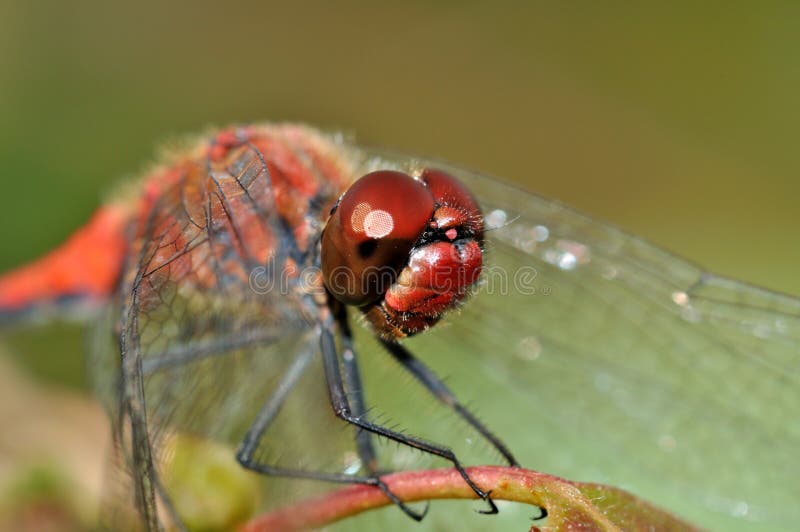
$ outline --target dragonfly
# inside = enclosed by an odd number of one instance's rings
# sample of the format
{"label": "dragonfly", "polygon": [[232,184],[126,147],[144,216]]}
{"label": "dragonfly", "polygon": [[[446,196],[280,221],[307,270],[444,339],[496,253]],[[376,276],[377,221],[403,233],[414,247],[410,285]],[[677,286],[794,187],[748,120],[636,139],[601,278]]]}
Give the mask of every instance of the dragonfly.
{"label": "dragonfly", "polygon": [[[491,463],[525,466],[572,479],[607,483],[622,487],[703,526],[731,530],[750,528],[791,529],[800,518],[800,461],[796,456],[800,443],[800,300],[722,277],[564,205],[452,164],[363,147],[343,136],[291,123],[232,126],[192,141],[101,208],[85,226],[52,254],[0,277],[0,315],[4,321],[80,310],[93,321],[90,363],[98,391],[111,412],[118,451],[113,461],[125,474],[119,490],[109,489],[111,519],[133,521],[132,500],[145,528],[210,528],[201,507],[232,490],[227,482],[202,480],[207,463],[222,456],[255,479],[244,499],[257,495],[259,509],[273,508],[346,483],[364,483],[383,491],[396,508],[351,519],[346,528],[473,529],[530,523],[530,511],[497,503],[471,480],[464,465]],[[475,512],[430,510],[404,503],[380,479],[385,472],[432,466],[453,466],[483,503]],[[215,485],[192,502],[193,483]]]}

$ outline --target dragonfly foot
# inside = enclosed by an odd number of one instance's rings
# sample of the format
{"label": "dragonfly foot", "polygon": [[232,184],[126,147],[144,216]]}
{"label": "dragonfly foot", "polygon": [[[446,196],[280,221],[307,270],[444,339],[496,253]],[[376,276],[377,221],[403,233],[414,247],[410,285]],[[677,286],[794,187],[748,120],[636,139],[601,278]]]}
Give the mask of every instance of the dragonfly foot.
{"label": "dragonfly foot", "polygon": [[401,509],[406,515],[418,522],[422,520],[426,515],[431,504],[426,500],[424,509],[420,512],[415,511],[408,506],[395,495],[381,479],[375,477],[374,481],[374,485],[380,489],[390,500],[395,505]]}
{"label": "dragonfly foot", "polygon": [[499,513],[498,509],[491,497],[491,490],[487,492],[483,498],[489,505],[489,510],[477,510],[478,513],[486,515],[491,515]]}

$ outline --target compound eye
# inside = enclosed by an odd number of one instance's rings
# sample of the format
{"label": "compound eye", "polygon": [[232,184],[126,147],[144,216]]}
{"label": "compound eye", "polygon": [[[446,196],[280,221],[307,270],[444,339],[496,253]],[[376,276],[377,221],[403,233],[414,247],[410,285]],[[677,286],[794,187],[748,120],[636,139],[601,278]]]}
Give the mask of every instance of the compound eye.
{"label": "compound eye", "polygon": [[471,193],[461,181],[448,173],[437,169],[426,168],[422,173],[420,179],[425,182],[439,207],[434,216],[434,221],[440,229],[445,230],[455,228],[459,228],[461,234],[482,240],[483,234],[483,218],[480,208]]}
{"label": "compound eye", "polygon": [[435,200],[426,185],[402,172],[383,170],[367,174],[354,183],[344,194],[328,222],[322,236],[321,264],[324,282],[329,292],[338,300],[349,305],[364,306],[380,299],[389,288],[406,262],[413,246],[428,226],[435,208]]}

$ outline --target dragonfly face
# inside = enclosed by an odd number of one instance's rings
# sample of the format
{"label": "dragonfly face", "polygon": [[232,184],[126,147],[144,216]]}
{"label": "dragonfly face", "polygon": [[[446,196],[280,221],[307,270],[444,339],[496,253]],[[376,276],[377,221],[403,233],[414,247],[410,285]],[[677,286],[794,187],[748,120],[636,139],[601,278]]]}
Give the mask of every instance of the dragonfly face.
{"label": "dragonfly face", "polygon": [[342,303],[360,307],[380,335],[390,340],[416,334],[435,324],[447,310],[454,308],[478,279],[482,267],[483,219],[476,202],[455,177],[437,170],[424,169],[418,180],[398,171],[377,171],[360,178],[347,190],[334,209],[322,237],[322,271],[327,291]]}
{"label": "dragonfly face", "polygon": [[[149,526],[192,517],[186,501],[193,489],[175,474],[182,442],[188,439],[266,475],[255,476],[262,507],[281,505],[327,487],[327,483],[280,479],[280,475],[379,485],[380,472],[437,465],[515,463],[565,477],[620,485],[704,526],[731,530],[751,527],[792,530],[800,518],[797,406],[800,402],[800,304],[798,300],[718,277],[641,240],[552,202],[467,170],[393,154],[370,151],[298,126],[255,126],[227,130],[195,146],[146,178],[140,196],[112,204],[115,219],[125,218],[117,295],[106,294],[114,311],[110,322],[99,323],[93,368],[114,412],[121,464],[132,473]],[[478,516],[460,506],[453,512],[435,510],[422,521],[424,526],[478,530],[496,526],[530,526],[530,511],[505,506],[498,516]],[[417,525],[395,511],[348,522],[348,530]],[[334,270],[360,271],[389,264],[388,278],[339,286]],[[383,192],[383,177],[401,184],[415,209]],[[473,416],[456,414],[452,404],[474,404],[493,432]],[[350,318],[366,318],[370,327],[353,326],[341,302],[353,305]],[[20,290],[34,308],[48,293]],[[434,272],[438,263],[456,278],[442,285]],[[202,472],[207,459],[194,458],[189,469]],[[80,296],[86,279],[78,279],[71,295]],[[10,285],[0,280],[0,306]]]}

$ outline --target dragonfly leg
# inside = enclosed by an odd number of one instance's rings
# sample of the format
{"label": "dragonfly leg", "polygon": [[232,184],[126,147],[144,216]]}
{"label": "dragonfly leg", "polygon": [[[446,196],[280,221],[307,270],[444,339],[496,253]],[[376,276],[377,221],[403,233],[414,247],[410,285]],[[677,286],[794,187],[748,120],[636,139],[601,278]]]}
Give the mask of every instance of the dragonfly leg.
{"label": "dragonfly leg", "polygon": [[[496,436],[478,419],[467,408],[463,406],[435,373],[426,366],[407,349],[398,343],[381,340],[384,347],[391,355],[440,401],[450,407],[474,428],[499,451],[511,466],[519,467],[519,464],[506,445]],[[540,516],[536,519],[542,519],[547,516],[547,510],[540,506]]]}
{"label": "dragonfly leg", "polygon": [[[392,356],[441,402],[450,407],[497,449],[512,467],[519,467],[519,464],[506,445],[496,436],[473,414],[467,408],[463,406],[437,375],[412,354],[408,349],[397,343],[381,340],[384,347]],[[547,510],[541,506],[539,520],[547,516]]]}
{"label": "dragonfly leg", "polygon": [[[348,396],[353,416],[361,418],[366,418],[366,403],[356,354],[353,345],[352,335],[347,318],[346,312],[342,311],[336,318],[341,333],[342,343],[342,374],[344,385],[348,392]],[[372,433],[356,426],[356,434],[355,438],[358,455],[364,468],[371,473],[375,474],[379,472],[379,465],[373,444]]]}
{"label": "dragonfly leg", "polygon": [[484,425],[480,420],[458,401],[455,396],[432,370],[426,366],[407,349],[398,343],[381,340],[383,346],[394,358],[440,401],[451,408],[496,448],[511,466],[519,467],[519,464],[507,446]]}
{"label": "dragonfly leg", "polygon": [[435,444],[413,436],[401,433],[371,422],[353,414],[353,410],[348,396],[345,390],[333,334],[329,328],[323,328],[321,335],[321,348],[325,373],[332,406],[335,414],[342,419],[364,430],[403,444],[440,457],[450,461],[471,489],[482,499],[489,503],[490,509],[481,513],[498,513],[497,508],[487,492],[483,490],[474,483],[453,452],[449,448]]}
{"label": "dragonfly leg", "polygon": [[254,464],[253,455],[265,431],[278,413],[286,398],[304,372],[314,355],[313,350],[303,349],[285,372],[273,393],[261,408],[252,424],[245,435],[237,451],[237,459],[245,468],[252,469]]}
{"label": "dragonfly leg", "polygon": [[283,376],[275,391],[259,412],[255,420],[244,437],[237,451],[236,457],[239,463],[247,469],[266,475],[309,479],[348,484],[362,484],[375,486],[383,492],[391,502],[399,507],[409,516],[418,521],[424,517],[428,509],[427,504],[423,512],[416,512],[403,503],[378,476],[359,476],[279,467],[257,462],[253,456],[266,430],[279,411],[286,398],[293,388],[314,356],[316,351],[308,349],[303,351],[297,356]]}

